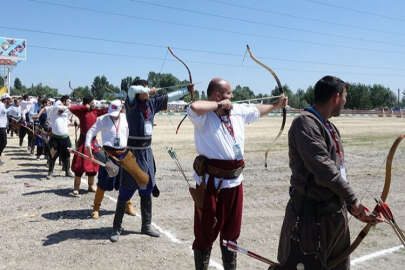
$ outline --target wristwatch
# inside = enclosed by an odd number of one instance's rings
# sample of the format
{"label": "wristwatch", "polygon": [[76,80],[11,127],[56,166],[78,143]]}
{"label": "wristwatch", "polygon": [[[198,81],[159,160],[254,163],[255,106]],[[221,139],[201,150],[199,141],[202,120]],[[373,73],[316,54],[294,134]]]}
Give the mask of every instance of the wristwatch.
{"label": "wristwatch", "polygon": [[222,108],[223,106],[223,104],[221,103],[217,103],[217,110]]}

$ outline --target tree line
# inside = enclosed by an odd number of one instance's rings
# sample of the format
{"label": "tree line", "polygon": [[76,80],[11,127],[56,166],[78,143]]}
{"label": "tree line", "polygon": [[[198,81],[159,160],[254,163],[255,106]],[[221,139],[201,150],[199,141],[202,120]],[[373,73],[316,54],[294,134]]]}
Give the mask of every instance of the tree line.
{"label": "tree line", "polygon": [[[402,98],[398,104],[397,95],[389,88],[379,84],[369,85],[358,83],[352,83],[348,89],[347,102],[345,108],[350,109],[376,109],[386,107],[405,106],[405,89],[402,93]],[[125,98],[127,92],[132,82],[141,78],[137,76],[134,77],[128,76],[122,79],[120,86],[116,86],[110,83],[105,75],[96,76],[90,86],[72,86],[70,95],[73,100],[80,100],[85,96],[90,95],[99,100],[111,100],[115,98]],[[163,73],[149,72],[147,79],[149,85],[156,87],[159,93],[168,93],[177,89],[181,86],[187,85],[188,80],[180,80],[170,73]],[[61,96],[57,89],[51,87],[40,83],[36,85],[27,86],[23,85],[20,79],[16,78],[14,81],[14,86],[10,88],[11,95],[21,95],[25,93],[34,96],[41,96],[56,97]],[[294,93],[286,83],[283,87],[284,92],[289,98],[289,105],[294,108],[304,108],[313,104],[314,88],[310,85],[306,90],[299,88]],[[234,101],[254,99],[280,95],[281,91],[276,87],[267,94],[256,94],[247,86],[242,86],[238,85],[233,89]],[[196,90],[194,95],[195,99],[207,99],[205,90],[200,91]],[[187,102],[191,102],[191,98],[188,94],[183,100]],[[263,104],[273,102],[270,100],[262,100]],[[0,85],[4,84],[0,78]]]}

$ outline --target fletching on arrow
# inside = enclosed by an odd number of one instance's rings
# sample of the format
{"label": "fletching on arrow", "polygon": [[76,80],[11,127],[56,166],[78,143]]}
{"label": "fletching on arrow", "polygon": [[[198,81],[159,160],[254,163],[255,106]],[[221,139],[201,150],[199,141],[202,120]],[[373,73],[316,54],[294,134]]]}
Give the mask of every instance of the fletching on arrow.
{"label": "fletching on arrow", "polygon": [[383,215],[385,219],[390,220],[394,219],[393,218],[393,215],[389,207],[386,203],[381,201],[382,200],[375,199],[376,203],[377,203],[376,210]]}
{"label": "fletching on arrow", "polygon": [[175,150],[173,148],[169,148],[168,151],[169,156],[173,159],[176,160],[177,158],[177,156]]}

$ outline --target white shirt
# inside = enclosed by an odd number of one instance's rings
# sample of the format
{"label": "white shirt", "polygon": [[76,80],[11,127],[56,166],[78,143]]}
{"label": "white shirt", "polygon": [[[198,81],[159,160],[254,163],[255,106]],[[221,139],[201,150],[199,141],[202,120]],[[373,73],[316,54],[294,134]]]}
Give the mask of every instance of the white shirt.
{"label": "white shirt", "polygon": [[15,106],[14,104],[12,105],[8,108],[8,114],[13,117],[18,119],[19,118],[21,117],[21,107],[19,106]]}
{"label": "white shirt", "polygon": [[[235,160],[234,145],[239,144],[243,156],[244,153],[244,125],[257,120],[260,116],[260,112],[255,105],[239,104],[233,104],[233,108],[230,113],[230,118],[234,132],[234,139],[232,136],[215,112],[209,112],[202,115],[198,115],[188,106],[187,113],[194,126],[194,134],[196,150],[200,154],[210,159]],[[221,185],[221,188],[230,188],[240,185],[243,179],[242,173],[238,178],[230,179],[224,179]],[[194,178],[199,185],[201,182],[201,177],[194,173]],[[215,185],[218,186],[219,180],[221,179],[215,178]],[[206,182],[208,179],[208,175],[205,180]]]}
{"label": "white shirt", "polygon": [[37,101],[35,100],[33,100],[32,103],[31,107],[30,105],[30,110],[28,111],[29,113],[29,120],[30,122],[34,122],[33,116],[36,115],[37,115],[41,108],[40,107]]}
{"label": "white shirt", "polygon": [[[85,144],[86,147],[90,147],[92,139],[97,135],[97,133],[101,131],[102,139],[102,145],[108,146],[114,148],[121,149],[126,147],[129,133],[128,125],[125,113],[120,113],[119,119],[113,121],[108,113],[97,118],[97,121],[93,125],[88,131],[86,135],[86,139]],[[119,146],[115,145],[115,138],[119,138]]]}
{"label": "white shirt", "polygon": [[[47,112],[50,125],[52,129],[52,134],[54,134],[60,136],[67,136],[69,135],[68,131],[69,119],[71,115],[71,114],[67,107],[63,105],[60,101],[57,101],[53,106],[49,106],[45,107],[45,108]],[[63,109],[63,113],[59,114],[58,112]]]}
{"label": "white shirt", "polygon": [[8,109],[6,109],[4,104],[0,101],[0,128],[6,128],[7,126],[8,121],[7,117],[7,113]]}
{"label": "white shirt", "polygon": [[27,100],[22,100],[20,105],[22,117],[23,117],[25,121],[25,115],[30,111],[32,106],[33,106],[34,102],[33,100],[25,101]]}

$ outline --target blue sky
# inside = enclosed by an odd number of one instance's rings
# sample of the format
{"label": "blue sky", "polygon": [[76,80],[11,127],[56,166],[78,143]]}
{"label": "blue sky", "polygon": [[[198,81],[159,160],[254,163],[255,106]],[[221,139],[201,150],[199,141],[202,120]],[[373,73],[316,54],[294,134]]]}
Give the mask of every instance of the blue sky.
{"label": "blue sky", "polygon": [[405,90],[405,14],[405,2],[398,0],[359,0],[355,1],[299,0],[287,0],[281,1],[259,0],[244,1],[236,0],[116,0],[112,1],[78,0],[20,0],[15,3],[2,5],[2,19],[0,25],[0,36],[27,39],[27,62],[21,62],[13,72],[12,79],[19,77],[26,86],[41,82],[57,89],[63,93],[69,93],[68,80],[75,86],[90,85],[96,75],[105,75],[111,83],[119,86],[122,78],[137,75],[146,78],[149,71],[172,73],[180,79],[189,79],[185,68],[170,55],[165,47],[170,45],[178,56],[184,60],[190,68],[198,90],[205,90],[210,79],[214,77],[221,77],[229,81],[234,86],[239,85],[248,86],[257,93],[268,93],[276,84],[268,72],[247,58],[242,64],[246,44],[250,45],[254,54],[277,73],[282,83],[290,86],[294,92],[298,88],[305,89],[326,74],[336,75],[349,82],[358,82],[368,84],[380,83],[394,90]]}

